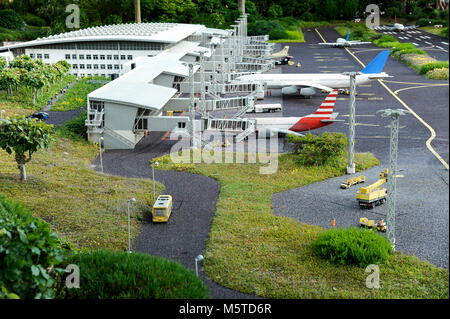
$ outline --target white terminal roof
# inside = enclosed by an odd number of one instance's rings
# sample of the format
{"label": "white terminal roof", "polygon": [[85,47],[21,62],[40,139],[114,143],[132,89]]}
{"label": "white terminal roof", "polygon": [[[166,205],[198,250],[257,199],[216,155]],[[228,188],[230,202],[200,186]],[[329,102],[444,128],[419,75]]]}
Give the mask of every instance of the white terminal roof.
{"label": "white terminal roof", "polygon": [[[194,42],[183,41],[178,44],[168,49],[153,57],[140,57],[134,60],[137,66],[123,75],[100,88],[88,94],[88,99],[92,99],[112,102],[154,110],[161,110],[166,103],[172,98],[177,91],[176,89],[154,84],[153,80],[162,73],[183,77],[189,76],[189,69],[185,62],[179,60],[188,55],[199,55],[198,51],[206,51],[205,56],[211,56],[210,50],[199,46],[199,44]],[[194,73],[198,68],[198,66],[194,66]]]}
{"label": "white terminal roof", "polygon": [[191,35],[207,29],[204,25],[189,24],[167,23],[130,23],[128,24],[122,24],[93,27],[49,36],[44,38],[39,38],[35,40],[8,46],[0,47],[0,51],[4,51],[8,49],[37,46],[42,45],[49,44],[96,41],[132,41],[149,42],[172,43],[176,43],[185,39]]}

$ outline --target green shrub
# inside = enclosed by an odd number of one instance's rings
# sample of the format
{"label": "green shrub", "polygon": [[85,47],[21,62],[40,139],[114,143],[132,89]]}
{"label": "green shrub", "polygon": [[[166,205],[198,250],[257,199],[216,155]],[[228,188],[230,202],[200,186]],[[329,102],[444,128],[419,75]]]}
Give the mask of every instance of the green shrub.
{"label": "green shrub", "polygon": [[390,48],[394,47],[400,43],[397,41],[393,42],[380,42],[374,43],[379,47],[386,48]]}
{"label": "green shrub", "polygon": [[347,139],[345,135],[340,133],[333,133],[327,132],[319,135],[314,135],[309,133],[302,137],[292,135],[288,135],[288,142],[293,143],[294,153],[298,155],[298,161],[301,165],[312,166],[318,166],[328,164],[335,166],[339,166],[341,164],[347,144]]}
{"label": "green shrub", "polygon": [[409,54],[419,54],[423,55],[427,54],[426,52],[420,49],[415,48],[413,49],[408,49],[402,50],[398,52],[398,55]]}
{"label": "green shrub", "polygon": [[278,29],[276,30],[272,30],[269,34],[269,39],[272,40],[286,39],[288,38],[288,34],[287,34],[286,30],[282,30]]}
{"label": "green shrub", "polygon": [[349,228],[331,229],[318,235],[313,245],[315,252],[320,256],[333,262],[340,264],[355,264],[361,267],[365,267],[370,264],[377,264],[382,262],[387,259],[392,252],[392,248],[387,239],[380,235],[375,230],[361,229],[354,227]]}
{"label": "green shrub", "polygon": [[449,61],[439,61],[437,62],[428,63],[423,65],[422,65],[419,71],[420,74],[425,74],[434,69],[441,68],[449,68]]}
{"label": "green shrub", "polygon": [[415,49],[415,46],[411,43],[408,42],[404,43],[400,43],[395,46],[393,50],[392,49],[390,53],[391,55],[394,54],[396,52],[405,50],[414,49]]}
{"label": "green shrub", "polygon": [[421,27],[431,25],[431,20],[427,18],[421,18],[416,21],[416,25],[421,26]]}
{"label": "green shrub", "polygon": [[21,17],[14,11],[10,9],[6,9],[4,10],[0,10],[0,27],[6,28],[9,29],[23,29],[25,25]]}
{"label": "green shrub", "polygon": [[60,129],[64,132],[67,137],[70,137],[74,139],[82,139],[87,140],[87,129],[85,125],[85,121],[87,118],[87,112],[82,112],[79,116],[71,120],[66,122],[62,125]]}
{"label": "green shrub", "polygon": [[375,45],[378,42],[382,43],[383,42],[398,42],[396,38],[394,36],[390,35],[382,35],[380,38],[374,41]]}
{"label": "green shrub", "polygon": [[23,16],[23,18],[27,25],[41,27],[46,26],[46,21],[43,19],[29,12]]}
{"label": "green shrub", "polygon": [[444,37],[449,38],[449,27],[445,27],[447,28],[443,28],[440,33],[440,35]]}
{"label": "green shrub", "polygon": [[282,23],[281,23],[277,20],[258,20],[256,21],[248,24],[248,35],[250,36],[263,35],[270,34],[271,31],[276,30],[285,30],[285,28]]}
{"label": "green shrub", "polygon": [[62,270],[54,267],[60,265],[66,255],[70,250],[69,244],[59,240],[55,234],[51,232],[48,224],[41,220],[32,216],[30,212],[21,205],[8,200],[0,196],[0,287],[3,286],[7,292],[16,294],[23,298],[52,298],[57,281]]}
{"label": "green shrub", "polygon": [[430,71],[426,73],[426,76],[431,79],[438,80],[449,80],[449,68],[435,68],[437,69],[430,70]]}
{"label": "green shrub", "polygon": [[131,254],[127,252],[114,252],[103,250],[79,253],[68,259],[67,263],[79,265],[80,273],[80,288],[74,289],[64,288],[60,297],[80,299],[106,299],[127,298],[164,299],[168,298],[177,299],[208,298],[208,290],[202,282],[192,271],[185,268],[179,263],[167,259],[134,252]]}

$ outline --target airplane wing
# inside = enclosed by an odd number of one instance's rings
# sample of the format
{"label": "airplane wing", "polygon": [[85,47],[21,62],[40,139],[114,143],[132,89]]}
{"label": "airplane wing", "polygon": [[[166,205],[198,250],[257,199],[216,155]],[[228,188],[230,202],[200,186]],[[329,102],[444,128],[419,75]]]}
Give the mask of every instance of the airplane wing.
{"label": "airplane wing", "polygon": [[349,44],[352,45],[366,44],[370,44],[373,42],[369,42],[353,41],[349,41]]}
{"label": "airplane wing", "polygon": [[326,90],[324,91],[330,92],[334,89],[333,88],[319,84],[314,82],[296,81],[282,81],[282,84],[288,86],[308,87],[312,87],[317,88],[321,90]]}
{"label": "airplane wing", "polygon": [[338,44],[336,42],[332,43],[333,42],[328,42],[326,43],[317,43],[320,45],[331,46],[335,46]]}
{"label": "airplane wing", "polygon": [[286,134],[290,134],[295,135],[301,137],[305,136],[304,135],[297,132],[292,131],[287,129],[283,129],[276,128],[272,129],[270,129],[274,132],[276,132]]}
{"label": "airplane wing", "polygon": [[408,30],[415,29],[418,27],[416,26],[404,26],[404,29],[402,30]]}

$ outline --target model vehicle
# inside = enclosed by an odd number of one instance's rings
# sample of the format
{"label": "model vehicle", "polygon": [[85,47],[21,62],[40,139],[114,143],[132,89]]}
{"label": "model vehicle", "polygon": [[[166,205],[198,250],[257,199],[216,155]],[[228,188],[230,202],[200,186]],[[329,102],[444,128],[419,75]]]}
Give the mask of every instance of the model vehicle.
{"label": "model vehicle", "polygon": [[356,194],[356,198],[358,201],[361,208],[372,208],[379,205],[383,204],[386,200],[387,196],[387,188],[380,188],[381,185],[387,182],[389,171],[388,169],[384,169],[384,171],[380,173],[380,179],[374,183],[366,187],[362,187],[358,190]]}
{"label": "model vehicle", "polygon": [[257,104],[252,107],[249,107],[246,112],[249,113],[256,113],[273,112],[277,112],[282,110],[282,108],[281,104]]}
{"label": "model vehicle", "polygon": [[369,220],[369,219],[365,217],[361,217],[363,218],[360,218],[360,226],[362,227],[371,229],[374,228],[379,231],[385,232],[386,230],[386,222],[382,219],[377,223],[376,224],[374,220]]}
{"label": "model vehicle", "polygon": [[48,118],[48,113],[44,112],[36,112],[30,115],[26,117],[29,118],[35,118],[40,120],[44,120]]}
{"label": "model vehicle", "polygon": [[365,182],[365,176],[362,175],[362,176],[350,178],[351,179],[347,179],[342,183],[341,183],[340,187],[343,189],[347,189],[354,185]]}
{"label": "model vehicle", "polygon": [[280,60],[275,61],[275,64],[278,65],[284,65],[289,64],[289,63],[292,58],[292,56],[286,56]]}
{"label": "model vehicle", "polygon": [[167,222],[171,214],[173,205],[172,202],[172,197],[169,195],[159,195],[156,201],[153,206],[152,211],[152,221],[155,222]]}

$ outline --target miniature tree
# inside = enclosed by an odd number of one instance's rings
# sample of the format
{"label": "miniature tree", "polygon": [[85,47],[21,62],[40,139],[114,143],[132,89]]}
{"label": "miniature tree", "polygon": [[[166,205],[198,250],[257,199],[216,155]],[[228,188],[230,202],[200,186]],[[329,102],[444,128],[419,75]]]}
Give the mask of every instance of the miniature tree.
{"label": "miniature tree", "polygon": [[25,164],[31,160],[32,154],[43,148],[48,148],[53,140],[53,125],[49,125],[44,122],[33,119],[29,119],[24,117],[16,117],[14,118],[8,118],[0,122],[0,148],[4,149],[9,154],[15,153],[15,159],[18,165],[20,172],[20,179],[24,182],[27,178]]}

